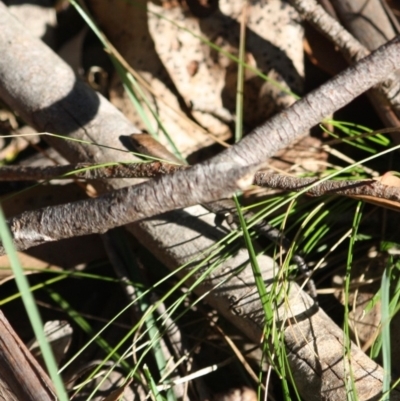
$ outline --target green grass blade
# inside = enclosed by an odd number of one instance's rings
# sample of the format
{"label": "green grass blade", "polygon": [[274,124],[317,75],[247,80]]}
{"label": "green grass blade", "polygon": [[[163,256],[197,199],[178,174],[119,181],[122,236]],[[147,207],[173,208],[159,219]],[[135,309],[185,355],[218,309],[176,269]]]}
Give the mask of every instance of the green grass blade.
{"label": "green grass blade", "polygon": [[347,400],[356,400],[358,399],[352,367],[350,358],[351,354],[351,337],[349,324],[349,299],[351,279],[351,271],[353,260],[354,248],[358,230],[361,220],[362,215],[361,211],[362,207],[362,202],[358,202],[354,217],[347,257],[346,273],[345,280],[345,299],[344,303],[345,305],[344,328],[343,330],[344,334],[344,357],[343,359],[345,376],[346,380],[345,384],[347,392]]}
{"label": "green grass blade", "polygon": [[391,351],[390,328],[390,282],[392,259],[390,259],[387,267],[385,268],[381,283],[381,313],[382,335],[381,333],[382,341],[382,355],[384,374],[382,391],[384,394],[383,401],[389,401],[390,399],[389,393],[391,382]]}
{"label": "green grass blade", "polygon": [[[87,335],[93,336],[94,332],[88,320],[83,317],[78,311],[71,307],[67,300],[63,298],[60,294],[54,291],[50,288],[46,288],[49,295],[68,315]],[[105,353],[109,352],[113,352],[113,348],[109,344],[104,338],[100,336],[96,336],[96,342],[99,347],[103,349]],[[131,368],[130,365],[125,362],[121,365],[128,370]],[[116,352],[112,355],[116,359],[120,357]]]}
{"label": "green grass blade", "polygon": [[[143,316],[141,320],[145,323],[147,337],[150,339],[150,347],[156,363],[159,372],[159,376],[163,377],[168,367],[168,363],[164,353],[163,348],[161,343],[163,335],[158,326],[157,322],[156,309],[154,312],[146,313],[146,311],[150,309],[151,305],[148,301],[148,297],[143,295],[143,289],[148,287],[140,269],[137,264],[131,248],[130,243],[126,236],[119,231],[115,231],[111,234],[115,237],[115,246],[124,262],[122,262],[127,268],[129,276],[132,281],[132,286],[137,299],[138,306]],[[166,390],[166,399],[169,401],[176,401],[175,394],[171,388]]]}
{"label": "green grass blade", "polygon": [[[377,153],[377,149],[373,145],[378,145],[386,147],[390,145],[390,141],[384,136],[378,133],[373,134],[373,130],[365,126],[349,122],[340,121],[334,120],[326,120],[325,122],[331,125],[341,132],[349,137],[348,139],[344,138],[340,138],[337,134],[330,131],[325,127],[321,126],[322,130],[335,138],[341,139],[342,142],[358,148],[373,154]],[[364,139],[363,137],[367,132],[367,134],[371,133],[371,136],[369,136]],[[373,143],[371,146],[367,144],[368,141]]]}
{"label": "green grass blade", "polygon": [[[257,259],[256,253],[253,246],[251,237],[239,203],[237,197],[233,197],[235,202],[240,222],[241,227],[243,231],[243,236],[248,252],[257,290],[260,297],[260,301],[264,311],[265,320],[264,337],[267,338],[272,338],[273,346],[273,355],[268,348],[268,345],[265,343],[264,349],[270,360],[274,365],[280,376],[282,388],[285,398],[285,399],[289,399],[289,388],[286,376],[286,359],[285,348],[283,344],[281,333],[276,327],[274,311],[272,306],[274,305],[274,296],[277,304],[279,294],[277,294],[273,285],[271,292],[268,294]],[[274,362],[276,359],[276,365]]]}
{"label": "green grass blade", "polygon": [[122,63],[115,53],[117,53],[115,49],[98,27],[89,13],[75,0],[69,0],[90,28],[95,34],[106,49],[121,79],[124,84],[124,88],[127,92],[129,98],[136,109],[152,135],[157,138],[157,132],[151,124],[143,107],[142,106],[142,101],[147,107],[153,117],[156,121],[159,129],[162,131],[173,150],[174,154],[184,162],[184,159],[163,124],[158,114],[151,105],[151,103],[137,81]]}
{"label": "green grass blade", "polygon": [[156,401],[164,401],[164,399],[161,395],[157,388],[156,384],[152,376],[150,371],[147,366],[148,365],[144,365],[143,368],[143,372],[146,378],[148,383],[153,397],[151,398],[154,399]]}
{"label": "green grass blade", "polygon": [[239,58],[237,79],[236,102],[235,142],[239,142],[243,135],[243,109],[244,87],[244,74],[245,68],[244,64],[245,58],[246,28],[247,10],[248,5],[246,0],[245,1],[242,10],[242,18],[240,28]]}
{"label": "green grass blade", "polygon": [[63,383],[61,377],[58,373],[58,368],[54,358],[53,353],[44,333],[42,320],[39,313],[35,300],[30,289],[28,281],[20,264],[13,244],[11,234],[6,222],[2,208],[0,206],[0,236],[11,265],[15,278],[16,283],[21,294],[23,303],[27,313],[35,335],[40,347],[40,349],[50,377],[55,387],[56,392],[60,401],[68,401],[68,397]]}

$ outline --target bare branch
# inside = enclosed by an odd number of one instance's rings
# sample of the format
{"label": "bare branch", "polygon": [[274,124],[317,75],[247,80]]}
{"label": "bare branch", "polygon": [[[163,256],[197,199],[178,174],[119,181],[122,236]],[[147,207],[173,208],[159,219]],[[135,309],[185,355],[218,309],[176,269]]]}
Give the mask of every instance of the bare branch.
{"label": "bare branch", "polygon": [[318,179],[312,178],[300,178],[277,174],[272,174],[259,172],[255,174],[254,183],[257,185],[272,188],[282,189],[290,191],[301,191],[314,184],[316,185],[306,191],[308,195],[317,197],[328,194],[335,194],[349,196],[369,196],[396,202],[400,202],[400,187],[386,185],[375,179],[355,180],[328,180],[317,184]]}
{"label": "bare branch", "polygon": [[[80,201],[73,205],[66,205],[29,212],[23,214],[10,220],[9,224],[14,236],[16,248],[21,250],[46,241],[53,241],[72,236],[103,232],[108,229],[179,208],[199,203],[205,203],[231,195],[237,190],[244,187],[241,178],[255,172],[258,166],[279,150],[286,146],[296,137],[317,123],[325,116],[335,111],[395,70],[400,60],[400,38],[397,38],[308,95],[288,109],[280,113],[256,129],[239,143],[206,162],[185,171],[180,171],[172,176],[163,176],[159,180],[148,182],[134,188],[127,188],[92,200]],[[5,82],[2,89],[7,100],[13,94],[6,91],[9,85]],[[0,62],[0,77],[1,67],[5,64]]]}
{"label": "bare branch", "polygon": [[322,33],[326,37],[339,48],[341,52],[348,61],[352,63],[357,61],[367,56],[371,52],[366,48],[336,20],[327,13],[321,5],[314,0],[291,0],[293,7],[298,11],[300,15]]}
{"label": "bare branch", "polygon": [[[26,212],[9,220],[8,223],[12,232],[16,249],[21,250],[43,243],[93,233],[103,233],[109,229],[136,221],[168,211],[199,203],[207,203],[217,199],[228,197],[237,191],[250,185],[253,179],[254,167],[244,167],[235,165],[231,163],[220,163],[215,165],[209,164],[204,166],[198,165],[184,171],[179,171],[175,175],[160,177],[170,179],[166,182],[162,179],[149,181],[132,187],[123,188],[109,193],[94,199],[89,199],[58,206],[48,207],[33,211]],[[0,248],[0,253],[4,255],[4,249]],[[213,177],[211,185],[208,177]]]}
{"label": "bare branch", "polygon": [[[89,180],[94,180],[116,178],[152,178],[174,173],[178,171],[187,169],[191,166],[157,162],[123,163],[111,163],[105,167],[97,164],[81,163],[73,165],[35,167],[27,166],[1,166],[0,171],[0,181],[28,181],[75,178]],[[400,187],[383,183],[376,179],[350,180],[327,180],[320,183],[318,178],[312,178],[296,177],[274,173],[256,172],[254,176],[253,184],[263,187],[279,189],[286,191],[302,191],[313,185],[307,191],[307,195],[317,197],[329,194],[349,196],[367,196],[389,201],[398,202],[400,207]]]}
{"label": "bare branch", "polygon": [[279,150],[285,147],[297,137],[329,115],[341,108],[362,93],[385,78],[398,68],[397,60],[400,56],[400,38],[398,37],[393,40],[356,64],[350,67],[294,104],[289,108],[274,116],[264,124],[256,128],[238,144],[226,150],[211,161],[215,163],[230,159],[237,163],[242,165],[259,164],[265,161]]}

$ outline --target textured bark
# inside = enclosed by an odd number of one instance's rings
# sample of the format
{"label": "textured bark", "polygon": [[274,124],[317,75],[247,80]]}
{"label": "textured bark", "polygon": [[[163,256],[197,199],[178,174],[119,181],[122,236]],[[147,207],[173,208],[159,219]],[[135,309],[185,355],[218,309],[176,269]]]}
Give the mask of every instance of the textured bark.
{"label": "textured bark", "polygon": [[28,166],[2,166],[0,170],[0,181],[33,181],[57,179],[67,179],[76,178],[86,180],[96,180],[114,178],[151,178],[167,174],[171,174],[179,170],[183,170],[187,167],[162,162],[138,163],[125,164],[117,163],[110,163],[106,166],[99,166],[98,164],[80,163],[74,165]]}
{"label": "textured bark", "polygon": [[[345,27],[332,17],[314,0],[291,0],[292,4],[305,20],[309,22],[326,37],[335,44],[346,59],[351,64],[358,61],[380,46],[397,35],[397,29],[398,23],[390,24],[389,20],[395,22],[395,18],[387,7],[383,8],[384,2],[378,0],[366,1],[341,1],[331,0],[336,12],[342,17]],[[400,114],[399,79],[399,71],[387,77],[384,83],[370,90],[368,96],[378,114],[386,126],[398,126]],[[394,142],[398,144],[398,135],[393,135]]]}
{"label": "textured bark", "polygon": [[11,327],[1,311],[0,312],[0,400],[11,401],[17,401],[21,400],[28,401],[55,401],[57,398],[52,384],[49,378]]}
{"label": "textured bark", "polygon": [[[9,16],[4,5],[0,2],[0,46],[7,49],[0,60],[0,96],[40,131],[51,131],[115,148],[123,144],[123,136],[135,132],[135,128],[109,103],[75,79],[70,69],[40,42],[31,38],[18,23]],[[201,169],[215,174],[224,162],[241,168],[262,162],[323,117],[345,104],[389,73],[396,66],[389,53],[384,58],[378,53],[373,56],[374,68],[361,63],[352,73],[347,72],[266,124],[236,146],[200,167],[179,173],[181,178],[164,177],[156,182],[147,184],[163,211],[167,210],[160,201],[163,194],[156,192],[176,182],[184,189],[176,187],[175,199],[182,206],[184,202],[180,198]],[[343,333],[320,309],[313,305],[313,301],[294,284],[290,288],[288,302],[277,307],[277,314],[282,322],[285,344],[290,352],[289,359],[297,386],[307,400],[346,399],[346,373],[344,369],[343,348],[340,342]],[[182,274],[189,272],[196,258],[201,261],[212,245],[223,236],[223,232],[214,226],[214,217],[198,205],[183,210],[171,212],[155,218],[130,225],[129,228],[146,247],[169,267],[173,268],[189,261],[194,261]],[[214,289],[207,296],[207,301],[257,343],[262,339],[264,325],[262,307],[255,287],[251,268],[239,269],[248,264],[247,251],[243,250],[224,263],[195,289],[199,295]],[[351,361],[360,401],[380,396],[384,371],[354,346],[351,353]],[[131,160],[128,154],[114,153],[113,149],[49,138],[50,143],[71,162],[106,162],[112,160]],[[259,263],[266,283],[272,282],[275,271],[272,261],[266,256],[260,256]],[[203,179],[206,185],[202,200],[210,195],[221,182],[217,177],[209,177]],[[128,181],[111,180],[97,188],[122,188]],[[193,284],[200,271],[187,281]],[[133,200],[131,206],[136,209],[142,207]],[[399,394],[393,391],[392,399],[400,399]],[[398,53],[398,43],[389,51]],[[112,216],[111,208],[104,218]]]}

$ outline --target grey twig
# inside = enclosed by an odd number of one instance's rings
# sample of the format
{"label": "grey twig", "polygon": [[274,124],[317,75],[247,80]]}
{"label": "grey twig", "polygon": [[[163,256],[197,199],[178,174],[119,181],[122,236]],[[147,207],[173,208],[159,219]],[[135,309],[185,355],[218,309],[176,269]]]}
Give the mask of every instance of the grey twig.
{"label": "grey twig", "polygon": [[[53,207],[48,207],[30,212],[26,212],[10,219],[8,223],[14,238],[14,243],[17,249],[22,250],[46,242],[92,233],[103,233],[111,228],[123,225],[162,213],[171,210],[182,208],[194,204],[210,202],[214,200],[231,196],[234,192],[251,184],[253,177],[254,167],[237,166],[232,163],[219,163],[215,165],[209,164],[205,166],[198,165],[184,171],[179,171],[172,176],[166,176],[131,187],[123,188],[106,194],[99,197]],[[213,183],[209,184],[209,177],[213,177]],[[0,253],[4,254],[4,250],[0,247]]]}
{"label": "grey twig", "polygon": [[[175,173],[175,172],[187,169],[191,166],[172,164],[166,162],[152,161],[154,162],[124,163],[111,163],[105,166],[99,166],[98,164],[82,163],[71,165],[35,167],[27,166],[0,166],[0,181],[29,181],[58,179],[62,178],[69,179],[73,178],[89,180],[120,178],[152,178]],[[321,182],[316,178],[310,178],[296,177],[275,173],[255,172],[253,184],[263,187],[299,192],[312,185],[307,191],[307,195],[316,197],[331,194],[350,196],[368,196],[395,202],[400,202],[400,187],[386,185],[375,179],[351,180],[328,180]]]}
{"label": "grey twig", "polygon": [[[184,171],[136,186],[122,189],[97,198],[40,210],[24,213],[9,220],[9,225],[14,236],[15,247],[21,250],[44,242],[93,233],[101,233],[113,227],[122,225],[171,210],[199,203],[205,203],[232,195],[236,191],[243,188],[250,183],[257,168],[271,156],[287,145],[296,137],[317,123],[327,115],[342,107],[364,91],[384,78],[397,68],[400,58],[400,38],[392,41],[331,80],[267,122],[256,129],[239,143],[211,159]],[[1,91],[6,100],[12,93],[3,93],[8,86],[3,84]],[[242,177],[248,177],[243,182]]]}
{"label": "grey twig", "polygon": [[352,63],[357,61],[366,56],[371,52],[366,48],[336,20],[327,13],[322,6],[318,4],[316,0],[291,0],[291,3],[301,16],[311,24],[340,49],[345,58]]}
{"label": "grey twig", "polygon": [[179,170],[185,169],[187,167],[158,161],[151,162],[123,163],[108,163],[101,165],[94,163],[83,163],[55,166],[18,166],[13,165],[0,167],[0,181],[32,181],[58,179],[69,179],[74,178],[88,180],[95,180],[115,178],[151,178],[167,174],[171,174]]}
{"label": "grey twig", "polygon": [[272,174],[259,172],[255,174],[254,184],[270,188],[282,189],[289,191],[302,191],[315,183],[313,187],[307,190],[307,194],[316,197],[329,194],[334,194],[348,196],[369,196],[396,202],[400,202],[400,187],[386,185],[375,179],[355,180],[329,180],[318,183],[318,179],[312,178],[301,178],[278,174]]}
{"label": "grey twig", "polygon": [[[371,52],[361,43],[336,20],[332,17],[314,0],[290,0],[293,5],[303,18],[309,22],[333,43],[337,46],[349,63],[354,63],[366,56]],[[400,82],[398,73],[393,70],[378,87],[373,89],[370,97],[378,113],[386,124],[397,126],[400,115],[400,93],[399,88]],[[346,4],[342,2],[335,2],[338,4],[343,3],[342,6],[346,7],[353,2]],[[364,8],[365,2],[357,6],[361,9]],[[395,115],[389,112],[390,106],[393,110]]]}

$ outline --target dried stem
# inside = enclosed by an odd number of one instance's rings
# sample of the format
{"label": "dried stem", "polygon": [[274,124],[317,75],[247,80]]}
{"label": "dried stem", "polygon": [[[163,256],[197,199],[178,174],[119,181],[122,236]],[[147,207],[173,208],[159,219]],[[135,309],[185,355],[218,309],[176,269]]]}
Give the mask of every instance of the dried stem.
{"label": "dried stem", "polygon": [[[178,171],[187,169],[191,166],[157,162],[123,163],[111,163],[106,166],[99,166],[98,164],[82,163],[71,165],[37,167],[25,166],[4,166],[0,168],[0,181],[20,181],[62,179],[78,179],[93,180],[117,178],[152,178],[172,174]],[[375,179],[351,180],[326,180],[320,183],[318,178],[310,178],[296,177],[274,173],[256,172],[254,176],[253,184],[263,187],[297,192],[307,190],[307,195],[317,197],[329,194],[349,196],[367,196],[389,201],[400,202],[400,187],[386,185]],[[312,188],[307,189],[310,185]]]}
{"label": "dried stem", "polygon": [[171,174],[177,171],[185,169],[187,167],[168,163],[155,161],[153,162],[125,163],[108,163],[105,165],[100,165],[96,163],[84,163],[56,166],[4,166],[0,167],[0,181],[33,181],[59,179],[72,179],[70,178],[89,180],[95,180],[117,178],[153,178],[162,175]]}

